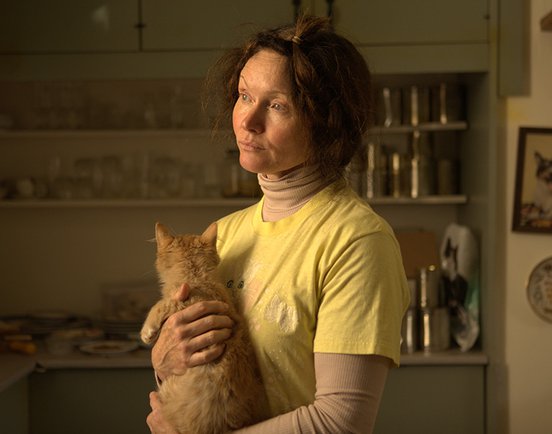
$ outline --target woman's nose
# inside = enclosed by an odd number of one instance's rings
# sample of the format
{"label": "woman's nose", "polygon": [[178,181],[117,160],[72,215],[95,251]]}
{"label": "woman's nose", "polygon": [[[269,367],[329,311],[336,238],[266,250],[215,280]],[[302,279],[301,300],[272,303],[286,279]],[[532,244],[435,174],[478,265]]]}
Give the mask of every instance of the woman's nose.
{"label": "woman's nose", "polygon": [[250,107],[244,115],[242,121],[242,126],[244,129],[258,133],[262,132],[264,129],[264,110],[259,107]]}

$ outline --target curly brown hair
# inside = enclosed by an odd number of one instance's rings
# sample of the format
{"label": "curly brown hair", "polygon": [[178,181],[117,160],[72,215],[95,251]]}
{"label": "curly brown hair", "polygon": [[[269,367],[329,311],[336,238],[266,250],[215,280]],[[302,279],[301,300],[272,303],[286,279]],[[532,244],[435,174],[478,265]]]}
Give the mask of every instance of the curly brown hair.
{"label": "curly brown hair", "polygon": [[229,50],[210,70],[205,85],[209,93],[214,92],[220,97],[215,122],[218,126],[230,120],[234,105],[238,98],[238,84],[241,71],[249,59],[261,50],[272,50],[288,58],[288,71],[293,93],[293,102],[309,132],[312,145],[308,163],[318,165],[324,177],[342,176],[345,168],[362,144],[362,137],[371,124],[373,112],[370,71],[363,57],[350,41],[334,32],[327,18],[304,15],[297,18],[296,23],[258,32],[240,47]]}

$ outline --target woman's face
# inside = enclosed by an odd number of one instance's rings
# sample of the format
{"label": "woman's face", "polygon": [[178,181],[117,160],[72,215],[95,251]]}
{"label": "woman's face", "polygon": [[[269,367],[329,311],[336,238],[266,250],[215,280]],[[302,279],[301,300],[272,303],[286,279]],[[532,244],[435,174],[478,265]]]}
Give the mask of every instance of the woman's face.
{"label": "woman's face", "polygon": [[301,122],[292,100],[291,87],[287,73],[287,58],[271,50],[261,50],[248,60],[241,72],[238,87],[239,96],[233,110],[233,127],[240,153],[240,164],[247,171],[264,174],[271,178],[278,178],[306,162],[310,147],[305,127]]}

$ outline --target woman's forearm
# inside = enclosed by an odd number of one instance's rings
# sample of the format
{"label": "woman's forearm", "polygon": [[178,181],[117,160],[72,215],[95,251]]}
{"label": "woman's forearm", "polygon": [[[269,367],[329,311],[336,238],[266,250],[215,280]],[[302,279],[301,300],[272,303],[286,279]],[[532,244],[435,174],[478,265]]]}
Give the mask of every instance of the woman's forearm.
{"label": "woman's forearm", "polygon": [[241,434],[271,433],[278,434],[317,433],[321,434],[358,433],[366,434],[372,432],[375,422],[391,361],[387,358],[379,356],[315,353],[315,360],[316,379],[317,387],[314,403],[254,425],[234,432]]}

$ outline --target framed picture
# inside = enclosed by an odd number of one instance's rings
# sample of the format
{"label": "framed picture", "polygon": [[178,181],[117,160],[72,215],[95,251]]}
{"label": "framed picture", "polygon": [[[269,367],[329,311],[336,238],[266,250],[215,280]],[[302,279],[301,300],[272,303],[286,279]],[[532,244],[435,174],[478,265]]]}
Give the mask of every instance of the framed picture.
{"label": "framed picture", "polygon": [[514,208],[512,230],[519,232],[531,232],[552,233],[552,128],[542,128],[520,127],[518,139],[518,150],[515,187]]}

